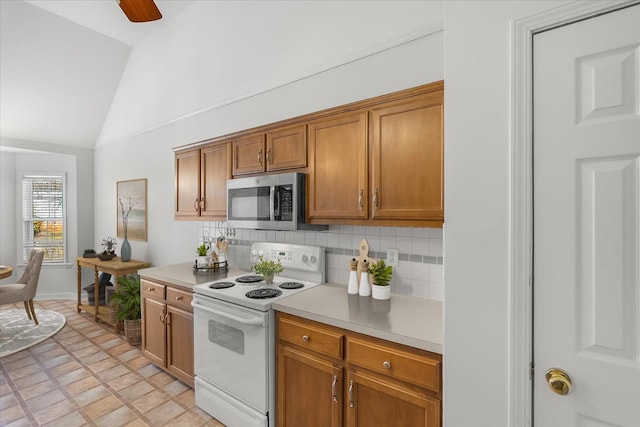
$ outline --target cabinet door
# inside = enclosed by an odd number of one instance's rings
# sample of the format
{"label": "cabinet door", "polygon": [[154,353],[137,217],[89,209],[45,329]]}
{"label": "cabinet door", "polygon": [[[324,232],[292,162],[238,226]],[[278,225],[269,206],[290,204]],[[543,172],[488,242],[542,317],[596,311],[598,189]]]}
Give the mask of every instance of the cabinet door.
{"label": "cabinet door", "polygon": [[309,124],[309,151],[308,218],[313,219],[366,219],[368,214],[367,201],[367,112],[355,112],[329,117]]}
{"label": "cabinet door", "polygon": [[230,143],[224,143],[207,147],[201,148],[201,186],[202,190],[201,215],[205,219],[226,220],[227,196],[227,180],[231,178],[231,152]]}
{"label": "cabinet door", "polygon": [[200,212],[198,204],[200,199],[200,149],[195,149],[175,154],[175,218],[186,218],[199,216]]}
{"label": "cabinet door", "polygon": [[142,349],[145,356],[154,363],[160,366],[165,366],[166,356],[166,352],[165,323],[163,322],[166,315],[166,311],[164,302],[160,302],[150,298],[143,298],[142,313],[143,319],[143,336]]}
{"label": "cabinet door", "polygon": [[267,166],[266,164],[267,171],[272,171],[305,167],[307,166],[307,150],[306,125],[298,125],[282,129],[277,129],[266,134],[266,145],[267,149],[266,156]]}
{"label": "cabinet door", "polygon": [[256,134],[233,141],[233,176],[239,175],[263,172],[265,171],[265,134]]}
{"label": "cabinet door", "polygon": [[342,425],[343,391],[343,368],[338,365],[283,345],[279,345],[278,352],[277,412],[277,427],[296,427],[300,426],[311,427],[337,427]]}
{"label": "cabinet door", "polygon": [[349,370],[347,374],[347,380],[345,385],[347,390],[346,417],[348,427],[390,426],[403,427],[440,427],[441,423],[440,406],[440,401],[414,389],[388,381],[382,376]]}
{"label": "cabinet door", "polygon": [[168,305],[167,310],[166,324],[167,330],[167,355],[166,364],[167,370],[177,378],[193,386],[194,366],[193,341],[193,316],[190,312]]}
{"label": "cabinet door", "polygon": [[372,180],[371,195],[373,219],[443,220],[444,203],[443,190],[443,91],[437,91],[373,108],[371,115],[371,140]]}

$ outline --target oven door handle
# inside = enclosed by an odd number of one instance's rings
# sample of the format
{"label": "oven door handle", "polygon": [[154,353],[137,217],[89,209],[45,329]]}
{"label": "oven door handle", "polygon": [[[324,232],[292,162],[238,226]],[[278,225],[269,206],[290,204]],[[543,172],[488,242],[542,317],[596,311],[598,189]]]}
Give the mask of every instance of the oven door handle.
{"label": "oven door handle", "polygon": [[258,318],[248,319],[237,316],[224,312],[216,310],[210,307],[199,304],[195,301],[192,301],[191,304],[193,308],[198,309],[226,318],[243,324],[257,326],[262,326],[264,323],[262,318]]}

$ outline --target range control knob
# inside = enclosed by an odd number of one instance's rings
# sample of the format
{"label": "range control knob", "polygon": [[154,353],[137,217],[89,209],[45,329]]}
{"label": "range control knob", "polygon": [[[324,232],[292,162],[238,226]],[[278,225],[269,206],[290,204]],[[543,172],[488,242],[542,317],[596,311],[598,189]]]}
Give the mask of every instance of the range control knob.
{"label": "range control knob", "polygon": [[305,263],[309,260],[308,259],[307,255],[303,254],[302,257],[302,262]]}
{"label": "range control knob", "polygon": [[251,252],[251,253],[253,256],[257,255],[257,250],[253,249]]}
{"label": "range control knob", "polygon": [[314,256],[311,256],[310,260],[312,264],[316,264],[317,260],[318,259]]}
{"label": "range control knob", "polygon": [[264,251],[263,250],[259,250],[258,252],[258,256],[262,257],[264,255]]}

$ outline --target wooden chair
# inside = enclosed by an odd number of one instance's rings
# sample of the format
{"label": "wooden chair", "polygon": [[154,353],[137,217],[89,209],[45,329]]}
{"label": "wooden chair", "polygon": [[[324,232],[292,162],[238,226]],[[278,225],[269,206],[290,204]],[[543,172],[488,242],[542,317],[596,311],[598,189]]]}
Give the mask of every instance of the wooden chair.
{"label": "wooden chair", "polygon": [[0,285],[0,305],[10,304],[22,301],[26,310],[28,317],[34,321],[37,326],[38,322],[34,308],[33,302],[36,292],[40,273],[44,255],[44,249],[32,249],[30,253],[29,260],[22,276],[15,284],[6,284]]}

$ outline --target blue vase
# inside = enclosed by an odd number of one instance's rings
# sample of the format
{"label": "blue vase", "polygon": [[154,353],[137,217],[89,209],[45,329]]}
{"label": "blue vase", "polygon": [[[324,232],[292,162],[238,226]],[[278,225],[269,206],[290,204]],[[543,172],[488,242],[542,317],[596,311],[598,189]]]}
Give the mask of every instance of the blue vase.
{"label": "blue vase", "polygon": [[131,247],[129,242],[126,236],[125,236],[122,244],[121,251],[121,261],[126,262],[130,261],[131,257]]}

